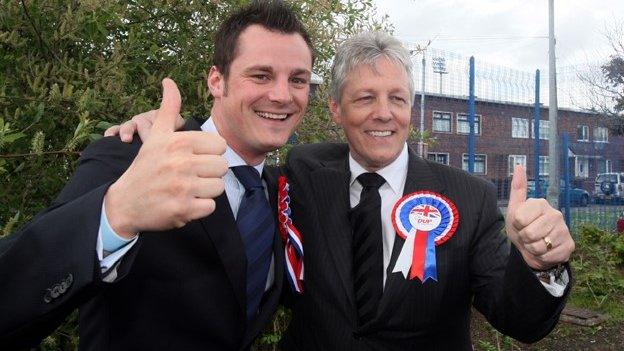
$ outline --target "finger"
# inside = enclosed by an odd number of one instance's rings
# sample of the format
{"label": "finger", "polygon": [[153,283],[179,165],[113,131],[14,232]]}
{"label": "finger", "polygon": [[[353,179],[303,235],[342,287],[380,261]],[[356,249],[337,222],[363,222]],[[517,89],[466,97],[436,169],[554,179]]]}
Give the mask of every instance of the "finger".
{"label": "finger", "polygon": [[165,78],[162,82],[163,90],[163,94],[161,104],[158,110],[156,118],[153,125],[153,131],[156,131],[164,133],[175,131],[176,119],[180,113],[181,101],[181,96],[177,86],[174,81],[169,78]]}
{"label": "finger", "polygon": [[225,139],[216,134],[200,131],[186,131],[177,133],[178,137],[186,139],[185,141],[191,146],[194,153],[197,154],[201,154],[222,155],[226,149],[226,145]]}
{"label": "finger", "polygon": [[104,135],[106,137],[111,136],[115,136],[119,134],[120,125],[114,125],[105,130]]}
{"label": "finger", "polygon": [[196,178],[191,188],[191,194],[196,198],[209,199],[213,199],[217,197],[223,193],[225,187],[224,182],[222,178]]}
{"label": "finger", "polygon": [[[143,142],[147,141],[149,137],[153,123],[148,119],[150,118],[138,118],[134,119],[133,117],[134,122],[136,123],[137,129],[139,136]],[[152,115],[156,117],[156,111],[151,111],[149,112],[153,112]]]}
{"label": "finger", "polygon": [[191,202],[188,212],[188,219],[193,220],[205,217],[209,215],[214,212],[216,205],[215,201],[210,198],[197,198],[190,200]]}
{"label": "finger", "polygon": [[120,129],[119,133],[121,140],[127,143],[128,143],[132,142],[133,136],[137,128],[136,123],[131,120],[123,123],[120,127]]}
{"label": "finger", "polygon": [[511,220],[512,225],[516,230],[520,231],[529,225],[534,221],[541,216],[545,215],[551,209],[553,213],[558,212],[551,207],[545,199],[534,199],[532,198],[521,204],[517,207],[513,213]]}
{"label": "finger", "polygon": [[204,154],[200,155],[194,155],[192,160],[193,164],[194,172],[198,177],[207,178],[219,178],[223,177],[226,173],[228,169],[228,164],[226,159],[219,155]]}
{"label": "finger", "polygon": [[540,241],[551,232],[556,224],[556,222],[553,218],[553,215],[544,215],[539,217],[519,231],[519,236],[520,240],[524,243],[531,243]]}
{"label": "finger", "polygon": [[515,165],[514,171],[512,179],[510,195],[508,207],[509,212],[514,212],[517,207],[521,204],[526,201],[527,195],[527,184],[526,171],[522,165]]}

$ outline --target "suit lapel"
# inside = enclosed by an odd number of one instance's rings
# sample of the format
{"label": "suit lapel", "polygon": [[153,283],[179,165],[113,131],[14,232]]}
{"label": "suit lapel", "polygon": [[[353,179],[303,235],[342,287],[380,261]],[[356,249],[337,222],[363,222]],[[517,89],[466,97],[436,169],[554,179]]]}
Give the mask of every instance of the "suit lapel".
{"label": "suit lapel", "polygon": [[[215,199],[216,207],[214,212],[210,215],[199,220],[204,230],[212,242],[217,251],[226,273],[233,288],[235,296],[239,304],[240,310],[241,318],[245,319],[246,294],[246,256],[243,243],[237,228],[234,217],[225,192]],[[203,121],[196,119],[188,119],[184,128],[186,130],[200,130]]]}
{"label": "suit lapel", "polygon": [[348,160],[346,152],[344,156],[334,161],[326,162],[323,167],[312,172],[311,176],[313,189],[316,199],[320,225],[328,248],[334,261],[334,266],[337,271],[349,302],[354,307],[354,299],[352,269],[352,229],[348,219],[348,212],[350,208],[349,191],[350,172],[348,166]]}
{"label": "suit lapel", "polygon": [[[396,261],[405,241],[405,240],[396,235],[391,257],[387,270],[387,278],[378,312],[378,318],[383,321],[385,313],[392,313],[392,311],[399,311],[402,298],[407,292],[410,284],[422,284],[418,281],[406,283],[402,273],[392,273]],[[427,163],[421,158],[409,147],[409,157],[407,175],[403,193],[405,195],[418,191],[426,190],[442,194],[444,193],[444,186],[439,180],[436,173],[434,173]]]}

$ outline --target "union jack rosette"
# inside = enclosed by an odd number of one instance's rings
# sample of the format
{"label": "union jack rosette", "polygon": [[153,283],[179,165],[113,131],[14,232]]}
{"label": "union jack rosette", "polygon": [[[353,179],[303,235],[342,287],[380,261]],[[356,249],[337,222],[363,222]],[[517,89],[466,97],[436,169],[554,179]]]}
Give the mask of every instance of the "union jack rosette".
{"label": "union jack rosette", "polygon": [[405,278],[411,280],[417,277],[423,283],[430,279],[437,281],[436,255],[435,247],[442,244],[451,238],[456,231],[459,221],[459,215],[455,204],[447,198],[437,193],[426,191],[419,191],[407,195],[398,200],[392,211],[392,223],[397,233],[405,242],[392,272],[401,272]]}
{"label": "union jack rosette", "polygon": [[303,260],[304,255],[303,246],[303,242],[301,234],[293,224],[290,217],[291,213],[290,205],[290,198],[288,193],[289,189],[289,185],[285,176],[279,176],[278,181],[278,225],[281,238],[284,246],[286,262],[287,278],[293,291],[298,294],[303,294],[304,265]]}

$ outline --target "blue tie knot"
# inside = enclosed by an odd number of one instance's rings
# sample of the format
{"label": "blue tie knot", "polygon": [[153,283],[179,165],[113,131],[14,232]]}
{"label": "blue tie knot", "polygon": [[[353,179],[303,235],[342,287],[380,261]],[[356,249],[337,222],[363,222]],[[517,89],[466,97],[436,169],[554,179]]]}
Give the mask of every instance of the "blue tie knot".
{"label": "blue tie knot", "polygon": [[236,166],[231,168],[233,172],[245,189],[247,191],[254,188],[263,188],[262,182],[258,171],[254,167],[250,166]]}

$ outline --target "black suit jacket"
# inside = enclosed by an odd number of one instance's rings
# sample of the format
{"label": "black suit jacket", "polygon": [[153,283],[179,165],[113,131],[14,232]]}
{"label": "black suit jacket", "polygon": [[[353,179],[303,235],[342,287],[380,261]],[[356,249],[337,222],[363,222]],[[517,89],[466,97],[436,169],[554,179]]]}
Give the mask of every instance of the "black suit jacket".
{"label": "black suit jacket", "polygon": [[548,293],[501,231],[504,222],[497,205],[494,187],[490,183],[459,170],[421,159],[410,149],[408,169],[404,195],[421,189],[441,193],[456,204],[460,218],[458,229],[452,238],[436,248],[438,281],[406,280],[401,273],[391,273],[404,241],[396,236],[383,294],[376,318],[369,324],[358,329],[353,287],[352,233],[347,214],[350,208],[349,187],[348,146],[343,144],[318,144],[292,148],[287,161],[288,177],[291,187],[293,221],[303,235],[305,271],[305,293],[294,302],[292,320],[283,340],[284,350],[472,350],[469,330],[471,303],[501,332],[524,342],[531,342],[542,338],[553,328],[564,305],[565,298],[556,298]]}
{"label": "black suit jacket", "polygon": [[[246,325],[246,257],[243,245],[225,193],[216,199],[216,211],[207,217],[191,222],[179,229],[155,233],[142,233],[138,243],[123,258],[118,268],[118,280],[113,283],[103,283],[95,250],[102,202],[106,189],[127,169],[139,150],[141,143],[124,144],[116,138],[104,138],[89,146],[84,152],[75,173],[51,207],[39,215],[20,232],[0,242],[0,349],[36,344],[55,327],[76,307],[80,307],[80,350],[237,350],[247,348],[271,317],[277,306],[283,282],[283,250],[277,231],[274,238],[275,283],[263,297],[260,315],[252,325]],[[264,173],[272,208],[276,208],[276,171],[267,168]],[[190,120],[185,127],[189,130],[200,130],[200,121]]]}

